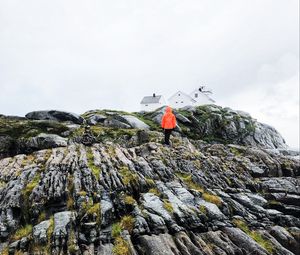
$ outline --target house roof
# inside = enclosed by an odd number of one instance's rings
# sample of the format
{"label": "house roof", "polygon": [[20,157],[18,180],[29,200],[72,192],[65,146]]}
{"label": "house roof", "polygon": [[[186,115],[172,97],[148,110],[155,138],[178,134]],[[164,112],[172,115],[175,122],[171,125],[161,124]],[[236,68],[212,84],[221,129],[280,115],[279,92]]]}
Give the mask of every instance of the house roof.
{"label": "house roof", "polygon": [[199,89],[196,89],[189,94],[192,95],[196,92],[201,93],[199,94],[205,97],[210,101],[214,103],[215,103],[215,100],[214,100],[206,93],[202,91],[199,91]]}
{"label": "house roof", "polygon": [[189,95],[181,91],[178,91],[170,97],[169,100],[173,97],[177,95],[179,93],[187,97],[193,102],[194,102],[194,103],[198,101],[195,100]]}
{"label": "house roof", "polygon": [[160,95],[156,95],[155,97],[151,96],[146,96],[142,99],[141,104],[150,104],[159,103],[160,100],[162,96]]}

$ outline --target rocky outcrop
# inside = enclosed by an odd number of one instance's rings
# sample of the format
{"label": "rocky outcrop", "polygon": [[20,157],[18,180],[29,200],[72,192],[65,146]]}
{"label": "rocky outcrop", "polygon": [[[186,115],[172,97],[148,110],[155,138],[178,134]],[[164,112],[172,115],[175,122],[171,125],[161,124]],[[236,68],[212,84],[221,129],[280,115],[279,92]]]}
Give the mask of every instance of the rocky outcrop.
{"label": "rocky outcrop", "polygon": [[66,121],[70,121],[76,124],[82,124],[84,120],[82,117],[74,113],[67,112],[55,110],[47,110],[45,111],[34,111],[26,114],[26,118],[36,120],[47,120]]}
{"label": "rocky outcrop", "polygon": [[156,255],[161,254],[251,254],[299,254],[299,235],[300,229],[299,208],[299,161],[286,156],[280,155],[256,148],[232,145],[210,144],[178,137],[172,137],[173,147],[167,147],[155,142],[147,142],[131,148],[109,142],[96,143],[91,146],[77,144],[45,150],[40,150],[29,155],[20,155],[0,160],[0,178],[1,182],[0,195],[0,235],[3,251],[15,252],[20,251],[32,253],[37,250],[50,254],[142,254]]}
{"label": "rocky outcrop", "polygon": [[[277,149],[286,149],[287,145],[281,135],[272,127],[258,122],[247,113],[240,111],[235,111],[229,108],[224,108],[214,105],[203,105],[205,106],[193,107],[187,107],[174,112],[177,118],[179,125],[180,131],[188,137],[194,139],[201,139],[209,142],[220,143],[242,144],[243,145],[257,146],[262,148]],[[164,111],[164,107],[153,112],[144,114],[146,118],[152,119],[155,123],[159,124]]]}
{"label": "rocky outcrop", "polygon": [[[273,149],[285,145],[274,129],[256,122],[243,112],[230,113],[232,110],[209,106],[212,116],[210,120],[200,122],[202,108],[190,108],[186,111],[176,112],[179,128],[171,138],[172,148],[161,145],[162,133],[155,130],[156,113],[137,113],[133,115],[110,111],[91,111],[84,116],[92,126],[84,126],[51,120],[34,120],[0,117],[1,129],[0,158],[0,250],[2,254],[94,254],[139,255],[176,254],[180,255],[247,254],[300,254],[300,188],[300,165],[299,154],[285,149]],[[227,114],[242,116],[240,122],[261,126],[261,130],[251,129],[252,133],[242,132],[240,128],[224,131],[211,131]],[[213,133],[213,140],[197,139],[204,133],[208,137]],[[217,143],[219,137],[227,138],[227,142]],[[217,117],[222,119],[215,123]],[[156,112],[161,114],[162,109]]]}

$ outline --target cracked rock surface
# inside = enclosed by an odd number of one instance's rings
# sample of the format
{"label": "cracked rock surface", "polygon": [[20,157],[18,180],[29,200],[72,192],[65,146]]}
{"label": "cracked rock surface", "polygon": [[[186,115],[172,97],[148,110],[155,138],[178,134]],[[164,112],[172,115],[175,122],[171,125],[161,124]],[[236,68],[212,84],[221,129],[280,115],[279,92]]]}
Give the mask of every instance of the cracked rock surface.
{"label": "cracked rock surface", "polygon": [[[122,112],[120,116],[127,116],[127,126],[120,126],[121,118],[115,118],[116,112],[102,113],[91,111],[85,118],[94,119],[92,128],[76,126],[67,122],[50,123],[52,128],[47,133],[43,125],[42,136],[32,131],[35,137],[46,137],[45,134],[61,136],[58,140],[64,144],[51,144],[45,148],[36,148],[25,153],[15,153],[11,156],[3,155],[0,161],[0,250],[2,254],[50,254],[161,255],[266,254],[300,254],[300,162],[298,155],[292,155],[286,150],[282,153],[270,145],[268,149],[252,144],[239,143],[229,144],[204,141],[196,138],[187,137],[181,132],[175,132],[171,139],[172,147],[166,147],[161,144],[162,134],[154,130],[149,130],[151,123],[141,124],[142,118],[138,121]],[[193,124],[191,116],[181,116],[182,122]],[[144,134],[129,125],[145,126]],[[87,136],[93,138],[89,145],[80,141]],[[38,123],[37,129],[41,128],[41,122],[30,122],[31,127]],[[14,120],[14,125],[20,124],[24,119]],[[92,118],[96,114],[102,118]],[[118,122],[119,127],[112,126]]]}

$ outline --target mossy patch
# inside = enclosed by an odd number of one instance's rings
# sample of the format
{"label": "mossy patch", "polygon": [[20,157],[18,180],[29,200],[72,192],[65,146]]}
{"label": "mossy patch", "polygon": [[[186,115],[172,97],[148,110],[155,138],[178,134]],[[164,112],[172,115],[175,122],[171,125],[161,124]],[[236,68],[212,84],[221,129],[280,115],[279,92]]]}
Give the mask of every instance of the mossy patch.
{"label": "mossy patch", "polygon": [[130,234],[131,234],[134,226],[134,218],[130,215],[126,215],[122,217],[120,224],[122,228],[123,229],[127,230],[129,233]]}
{"label": "mossy patch", "polygon": [[274,248],[272,242],[271,242],[262,236],[259,232],[254,230],[250,230],[247,225],[243,220],[235,219],[232,222],[235,226],[239,228],[254,240],[260,245],[264,248],[271,254],[275,253],[274,252]]}
{"label": "mossy patch", "polygon": [[120,236],[120,235],[122,231],[122,227],[120,223],[114,223],[112,226],[112,233],[111,231],[112,237],[116,238],[116,237]]}
{"label": "mossy patch", "polygon": [[20,239],[29,235],[32,233],[32,228],[33,228],[31,224],[28,224],[22,227],[17,230],[16,231],[11,238],[12,241],[20,240]]}
{"label": "mossy patch", "polygon": [[70,231],[68,240],[67,244],[68,250],[70,254],[76,254],[79,248],[77,245],[77,241],[76,237],[75,232],[72,228],[71,231]]}
{"label": "mossy patch", "polygon": [[157,188],[151,188],[151,190],[150,188],[148,192],[151,193],[155,194],[156,196],[160,196],[161,194]]}
{"label": "mossy patch", "polygon": [[23,190],[22,193],[27,197],[32,193],[33,189],[37,186],[39,182],[41,177],[40,173],[36,173],[36,174],[32,180],[28,183],[27,184]]}
{"label": "mossy patch", "polygon": [[133,205],[137,202],[136,201],[132,196],[126,195],[125,194],[124,200],[125,204],[129,205]]}
{"label": "mossy patch", "polygon": [[202,195],[202,197],[205,201],[216,204],[219,208],[222,204],[222,202],[221,198],[215,195],[205,192]]}
{"label": "mossy patch", "polygon": [[93,174],[96,178],[98,181],[100,178],[100,174],[101,170],[100,167],[95,165],[94,160],[94,156],[93,152],[91,148],[88,148],[88,150],[86,152],[88,167],[92,172]]}
{"label": "mossy patch", "polygon": [[113,253],[115,255],[131,255],[130,248],[128,242],[121,237],[120,236],[116,238],[114,242]]}
{"label": "mossy patch", "polygon": [[189,189],[193,189],[203,193],[204,191],[203,187],[202,187],[198,184],[193,181],[192,175],[188,174],[182,173],[177,172],[176,175],[179,178],[187,185]]}
{"label": "mossy patch", "polygon": [[75,205],[73,197],[74,189],[74,178],[73,176],[69,174],[67,178],[67,184],[68,190],[67,199],[66,203],[68,210],[73,210],[74,208],[74,203]]}
{"label": "mossy patch", "polygon": [[166,210],[170,213],[173,213],[174,209],[171,203],[166,199],[163,200],[163,205]]}
{"label": "mossy patch", "polygon": [[48,243],[52,242],[51,241],[52,236],[54,231],[54,216],[52,215],[49,220],[49,227],[47,231],[47,235]]}
{"label": "mossy patch", "polygon": [[60,135],[63,132],[69,130],[67,126],[62,123],[56,121],[40,120],[29,120],[9,119],[4,117],[0,117],[0,133],[6,135],[7,135],[13,138],[28,138],[36,136],[41,133],[48,133]]}
{"label": "mossy patch", "polygon": [[38,223],[39,223],[46,220],[46,212],[44,211],[42,211],[39,216],[38,219]]}
{"label": "mossy patch", "polygon": [[120,173],[123,184],[126,186],[130,184],[133,185],[137,184],[139,179],[137,174],[131,171],[130,171],[128,167],[124,166],[119,169],[119,173]]}
{"label": "mossy patch", "polygon": [[207,214],[207,210],[205,206],[203,205],[201,205],[200,204],[199,209],[205,216]]}
{"label": "mossy patch", "polygon": [[96,203],[93,205],[89,208],[88,207],[87,214],[87,215],[94,216],[96,216],[96,221],[99,225],[101,222],[101,207],[100,203]]}

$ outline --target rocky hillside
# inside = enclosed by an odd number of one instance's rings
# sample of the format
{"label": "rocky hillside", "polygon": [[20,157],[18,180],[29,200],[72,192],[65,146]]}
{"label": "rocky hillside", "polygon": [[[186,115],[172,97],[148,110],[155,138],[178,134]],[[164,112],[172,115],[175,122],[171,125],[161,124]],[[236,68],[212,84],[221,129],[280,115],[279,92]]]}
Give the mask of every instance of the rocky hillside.
{"label": "rocky hillside", "polygon": [[177,131],[171,139],[173,146],[167,147],[160,144],[163,137],[158,124],[164,109],[149,113],[131,113],[102,110],[88,111],[81,116],[58,111],[41,111],[29,113],[26,117],[0,116],[0,254],[45,254],[166,255],[261,254],[300,254],[300,162],[298,153],[289,151],[283,139],[277,131],[271,127],[258,122],[245,113],[215,106],[203,106],[196,108],[189,108],[176,112],[178,123]]}

